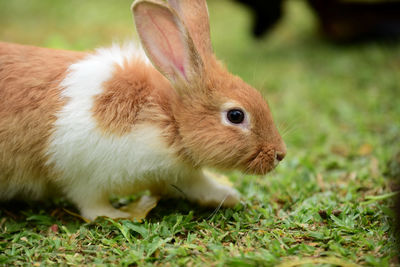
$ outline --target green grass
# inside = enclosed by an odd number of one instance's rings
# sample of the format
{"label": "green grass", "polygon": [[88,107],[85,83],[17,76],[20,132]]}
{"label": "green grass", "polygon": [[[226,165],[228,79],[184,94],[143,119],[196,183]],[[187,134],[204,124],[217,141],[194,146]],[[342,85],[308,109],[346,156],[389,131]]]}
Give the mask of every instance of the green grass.
{"label": "green grass", "polygon": [[[400,45],[395,43],[376,42],[346,46],[328,43],[317,37],[315,19],[301,1],[290,1],[286,7],[286,17],[265,40],[253,41],[248,32],[250,19],[245,10],[227,1],[209,1],[213,42],[217,54],[226,64],[230,70],[261,90],[268,100],[288,147],[288,155],[276,171],[264,177],[245,176],[237,172],[227,173],[243,196],[245,202],[232,209],[210,210],[179,200],[165,200],[160,203],[143,223],[99,219],[92,223],[85,223],[65,212],[64,208],[75,210],[68,203],[58,200],[48,203],[32,203],[16,207],[15,203],[3,204],[0,209],[0,265],[99,264],[137,265],[274,266],[350,266],[354,264],[374,266],[397,266],[399,258],[393,235],[393,197],[394,178],[400,174],[400,166],[394,157],[400,150]],[[0,40],[58,48],[86,50],[115,41],[130,39],[134,32],[129,7],[130,1],[90,1],[14,0],[0,2]]]}

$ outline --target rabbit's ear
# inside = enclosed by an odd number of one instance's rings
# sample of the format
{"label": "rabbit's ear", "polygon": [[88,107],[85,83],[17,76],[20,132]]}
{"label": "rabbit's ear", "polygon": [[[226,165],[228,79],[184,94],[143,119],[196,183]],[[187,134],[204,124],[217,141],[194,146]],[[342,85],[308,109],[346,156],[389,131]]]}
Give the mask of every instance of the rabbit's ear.
{"label": "rabbit's ear", "polygon": [[144,49],[147,55],[157,69],[162,73],[177,87],[193,82],[202,76],[203,67],[203,63],[184,24],[174,10],[162,1],[151,0],[138,0],[132,6],[132,11],[134,15],[135,24]]}
{"label": "rabbit's ear", "polygon": [[184,21],[186,26],[187,26],[195,44],[197,48],[204,58],[208,56],[208,55],[213,53],[210,31],[209,16],[206,0],[167,0],[170,5],[179,15]]}

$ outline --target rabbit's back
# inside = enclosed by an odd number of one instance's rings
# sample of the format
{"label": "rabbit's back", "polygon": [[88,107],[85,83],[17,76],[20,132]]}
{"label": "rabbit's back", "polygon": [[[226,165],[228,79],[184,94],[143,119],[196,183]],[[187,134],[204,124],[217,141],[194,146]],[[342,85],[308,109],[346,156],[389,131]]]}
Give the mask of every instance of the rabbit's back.
{"label": "rabbit's back", "polygon": [[0,183],[1,187],[0,198],[4,200],[20,195],[32,198],[40,198],[47,189],[47,179],[49,170],[46,166],[46,151],[54,122],[56,118],[55,114],[63,105],[63,101],[60,97],[60,82],[64,79],[67,68],[74,62],[84,57],[85,53],[80,53],[4,43],[0,43]]}

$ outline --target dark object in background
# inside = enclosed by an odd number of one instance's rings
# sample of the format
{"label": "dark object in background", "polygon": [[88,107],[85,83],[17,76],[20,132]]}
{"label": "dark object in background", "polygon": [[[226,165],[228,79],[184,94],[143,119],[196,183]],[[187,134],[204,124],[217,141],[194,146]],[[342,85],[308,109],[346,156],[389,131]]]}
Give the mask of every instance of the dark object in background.
{"label": "dark object in background", "polygon": [[254,36],[258,38],[262,37],[282,16],[282,0],[235,0],[249,7],[253,14],[253,26],[252,31]]}
{"label": "dark object in background", "polygon": [[[354,41],[368,39],[400,37],[400,0],[377,0],[373,1],[365,0],[307,0],[307,1],[316,14],[320,22],[323,35],[332,40],[337,41]],[[284,0],[235,0],[250,7],[254,16],[253,33],[255,37],[260,38],[277,22],[282,15],[282,4]]]}
{"label": "dark object in background", "polygon": [[308,0],[310,5],[318,16],[321,26],[323,34],[330,39],[337,41],[354,41],[366,39],[388,38],[400,36],[400,1],[387,0],[373,1],[366,1],[359,0],[355,1],[345,0]]}

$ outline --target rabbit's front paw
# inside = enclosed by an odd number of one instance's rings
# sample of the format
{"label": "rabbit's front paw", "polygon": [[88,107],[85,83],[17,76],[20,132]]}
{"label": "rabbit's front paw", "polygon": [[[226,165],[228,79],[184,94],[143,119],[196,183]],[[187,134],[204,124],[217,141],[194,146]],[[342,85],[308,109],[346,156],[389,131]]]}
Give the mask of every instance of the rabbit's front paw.
{"label": "rabbit's front paw", "polygon": [[208,175],[203,175],[198,178],[191,186],[187,188],[185,193],[190,200],[197,202],[202,205],[216,207],[220,206],[227,207],[232,207],[236,205],[240,200],[240,195],[237,190],[236,190],[229,185],[221,183],[212,177]]}
{"label": "rabbit's front paw", "polygon": [[91,221],[95,220],[98,217],[106,217],[114,219],[130,218],[131,214],[127,212],[126,212],[116,209],[110,205],[106,205],[102,206],[98,206],[87,208],[85,208],[81,209],[81,213],[83,217]]}
{"label": "rabbit's front paw", "polygon": [[216,200],[219,201],[219,204],[222,204],[223,207],[232,207],[236,205],[240,200],[240,195],[237,191],[237,190],[228,186],[222,186],[218,193],[217,192]]}
{"label": "rabbit's front paw", "polygon": [[217,185],[217,186],[203,191],[199,191],[191,192],[191,198],[195,201],[204,206],[219,207],[219,206],[226,207],[232,207],[239,203],[240,199],[240,194],[234,189],[228,186],[221,185]]}

